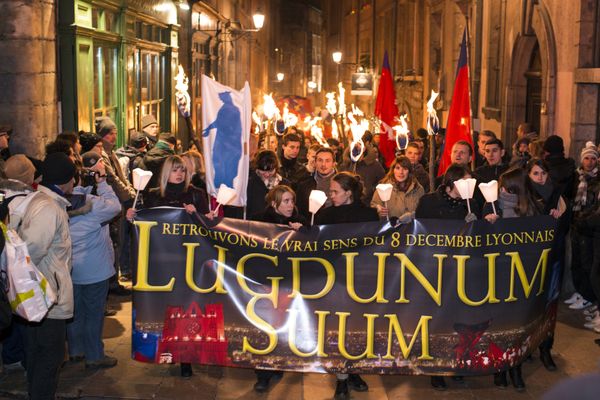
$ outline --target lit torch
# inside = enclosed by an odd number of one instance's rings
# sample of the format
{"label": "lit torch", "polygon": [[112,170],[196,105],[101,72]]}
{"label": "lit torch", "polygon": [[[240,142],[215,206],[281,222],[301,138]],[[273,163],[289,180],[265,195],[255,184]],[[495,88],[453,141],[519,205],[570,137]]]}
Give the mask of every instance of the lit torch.
{"label": "lit torch", "polygon": [[200,142],[196,137],[192,123],[190,110],[191,100],[188,90],[188,80],[181,65],[178,65],[178,73],[175,78],[176,83],[175,88],[175,96],[178,109],[185,121],[188,131],[189,140],[194,143],[199,150],[202,148]]}
{"label": "lit torch", "polygon": [[408,135],[409,131],[406,121],[407,116],[404,114],[399,117],[399,124],[391,128],[396,132],[396,142],[398,150],[402,150],[406,149],[409,139]]}
{"label": "lit torch", "polygon": [[352,133],[352,141],[350,144],[349,151],[352,162],[356,163],[361,157],[364,152],[365,148],[364,141],[363,143],[362,138],[365,132],[369,127],[369,123],[367,119],[362,118],[360,123],[356,120],[355,116],[363,117],[364,113],[352,104],[352,112],[348,113],[348,118],[350,121],[350,130]]}
{"label": "lit torch", "polygon": [[429,175],[430,187],[433,191],[435,181],[434,174],[435,150],[435,141],[434,136],[438,134],[439,128],[439,120],[437,116],[437,113],[433,105],[439,94],[432,89],[430,98],[427,104],[427,121],[426,126],[428,134],[429,140]]}

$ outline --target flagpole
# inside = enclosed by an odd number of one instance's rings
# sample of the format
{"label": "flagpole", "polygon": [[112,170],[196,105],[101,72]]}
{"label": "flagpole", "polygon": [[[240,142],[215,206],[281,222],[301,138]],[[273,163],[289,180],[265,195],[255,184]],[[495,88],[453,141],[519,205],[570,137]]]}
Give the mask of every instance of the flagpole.
{"label": "flagpole", "polygon": [[469,22],[469,10],[467,10],[467,14],[465,15],[466,23],[465,29],[466,31],[466,48],[467,62],[468,70],[467,68],[468,94],[469,101],[470,123],[470,135],[473,142],[472,150],[473,154],[471,162],[471,168],[473,172],[476,168],[475,139],[473,136],[473,117],[472,86],[470,70],[471,69],[470,60],[471,62],[470,53],[470,47],[471,43],[470,39]]}

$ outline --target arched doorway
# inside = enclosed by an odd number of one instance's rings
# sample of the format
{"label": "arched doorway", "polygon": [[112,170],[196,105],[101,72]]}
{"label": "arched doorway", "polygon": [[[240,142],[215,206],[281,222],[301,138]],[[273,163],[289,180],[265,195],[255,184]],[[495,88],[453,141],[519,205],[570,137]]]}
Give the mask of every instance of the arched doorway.
{"label": "arched doorway", "polygon": [[536,132],[540,132],[540,122],[542,99],[542,66],[539,48],[539,44],[536,43],[531,56],[528,69],[525,73],[526,85],[525,122],[529,123]]}

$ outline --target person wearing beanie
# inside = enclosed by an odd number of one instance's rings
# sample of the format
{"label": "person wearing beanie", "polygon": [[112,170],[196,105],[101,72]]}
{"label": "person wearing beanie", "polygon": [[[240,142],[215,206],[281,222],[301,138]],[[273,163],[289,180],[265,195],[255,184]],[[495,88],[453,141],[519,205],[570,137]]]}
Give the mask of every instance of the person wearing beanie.
{"label": "person wearing beanie", "polygon": [[94,133],[86,132],[82,132],[79,137],[79,141],[81,145],[81,152],[82,154],[93,150],[100,154],[101,154],[103,150],[102,137]]}
{"label": "person wearing beanie", "polygon": [[159,128],[157,120],[154,116],[149,114],[142,117],[141,124],[142,132],[148,140],[148,150],[151,150],[158,141]]}
{"label": "person wearing beanie", "polygon": [[[596,217],[599,204],[598,197],[600,193],[600,177],[598,173],[598,164],[599,154],[598,149],[593,142],[587,142],[580,154],[580,166],[577,170],[578,178],[575,189],[576,193],[573,205],[573,229],[571,233],[572,256],[571,269],[571,274],[575,292],[571,297],[572,301],[568,306],[573,309],[584,309],[600,298],[600,281],[597,285],[598,289],[594,290],[594,285],[598,272],[593,272],[600,264],[599,256],[594,250],[600,226]],[[597,328],[600,332],[600,316],[596,314],[592,320],[593,324],[585,326],[591,329]]]}
{"label": "person wearing beanie", "polygon": [[144,134],[134,131],[130,133],[129,143],[127,145],[116,150],[116,154],[124,174],[131,182],[132,178],[131,171],[139,167],[147,150],[148,140]]}
{"label": "person wearing beanie", "polygon": [[12,179],[17,180],[29,186],[32,186],[34,182],[34,177],[36,170],[33,164],[25,155],[21,154],[11,156],[6,162],[5,165],[5,172],[8,179]]}
{"label": "person wearing beanie", "polygon": [[[27,194],[14,200],[9,204],[10,220],[9,227],[16,230],[27,246],[31,260],[47,279],[49,284],[56,294],[57,302],[50,309],[47,315],[38,323],[24,325],[25,358],[27,362],[27,384],[30,399],[54,398],[57,388],[60,369],[65,357],[66,321],[73,317],[73,289],[71,277],[71,268],[72,246],[66,209],[70,204],[64,196],[72,191],[76,169],[74,164],[64,153],[55,153],[46,157],[42,165],[43,183],[33,195],[30,187],[15,181],[0,181],[0,190],[8,185],[12,186],[14,194]],[[16,189],[15,184],[21,185]]]}
{"label": "person wearing beanie", "polygon": [[[133,202],[135,195],[135,191],[132,185],[123,172],[114,149],[117,139],[117,126],[107,117],[103,117],[98,120],[96,125],[97,133],[102,139],[103,150],[102,151],[102,157],[107,177],[107,182],[112,188],[116,194],[124,209]],[[110,232],[115,254],[115,260],[116,270],[122,275],[130,275],[129,259],[123,262],[121,256],[121,252],[128,256],[127,248],[129,243],[125,240],[125,225],[127,224],[122,213],[119,216],[113,219],[110,224]],[[118,279],[113,279],[110,283],[110,292],[119,295],[127,295],[131,294],[130,290],[118,284]]]}
{"label": "person wearing beanie", "polygon": [[148,184],[147,189],[149,189],[158,186],[159,178],[162,166],[167,157],[175,154],[174,148],[175,148],[176,139],[170,133],[160,133],[155,146],[146,153],[140,165],[140,168],[151,171],[153,174]]}
{"label": "person wearing beanie", "polygon": [[[74,318],[67,326],[68,352],[71,363],[85,360],[86,369],[110,368],[117,364],[116,358],[105,355],[102,336],[105,306],[109,288],[109,279],[115,275],[114,260],[114,252],[110,236],[109,225],[105,223],[120,214],[121,204],[112,188],[106,181],[106,172],[102,156],[93,150],[82,154],[83,167],[94,176],[83,185],[73,188],[73,195],[86,198],[83,206],[70,212],[69,224],[72,241],[73,262],[72,275],[74,298]],[[95,194],[91,194],[95,188]]]}

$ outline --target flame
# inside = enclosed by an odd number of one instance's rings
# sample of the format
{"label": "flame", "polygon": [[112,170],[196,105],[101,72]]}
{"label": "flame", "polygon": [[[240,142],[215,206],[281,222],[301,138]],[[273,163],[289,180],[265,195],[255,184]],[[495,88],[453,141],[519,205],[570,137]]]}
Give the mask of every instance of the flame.
{"label": "flame", "polygon": [[188,79],[185,74],[182,66],[180,64],[178,67],[178,73],[175,78],[176,83],[175,88],[176,91],[175,94],[176,99],[178,108],[181,114],[186,118],[190,116],[190,108],[191,100],[188,91]]}
{"label": "flame", "polygon": [[[365,146],[362,138],[365,132],[369,127],[369,120],[362,118],[365,114],[353,104],[351,106],[352,112],[348,113],[348,118],[350,121],[350,130],[352,134],[352,141],[350,144],[350,157],[353,162],[357,162],[360,158],[364,152]],[[360,124],[355,117],[355,116],[361,117]],[[354,150],[358,149],[358,151]]]}
{"label": "flame", "polygon": [[256,111],[253,111],[252,114],[252,118],[255,123],[255,134],[259,134],[260,133],[261,125],[261,119]]}
{"label": "flame", "polygon": [[396,143],[399,150],[403,150],[407,147],[408,141],[408,135],[409,131],[407,123],[406,124],[407,114],[402,114],[399,119],[399,124],[391,128],[396,132]]}
{"label": "flame", "polygon": [[339,91],[338,100],[339,107],[338,111],[338,114],[344,116],[346,115],[345,94],[345,90],[341,82],[339,82],[338,85],[338,93]]}
{"label": "flame", "polygon": [[298,122],[298,118],[297,115],[292,112],[289,111],[288,103],[284,103],[283,115],[282,118],[284,122],[285,127],[296,126]]}
{"label": "flame", "polygon": [[337,124],[335,120],[336,119],[332,119],[332,124],[331,122],[332,129],[331,134],[333,139],[339,139],[339,134]]}
{"label": "flame", "polygon": [[436,110],[434,109],[433,104],[439,95],[439,94],[432,89],[430,98],[427,104],[427,124],[426,128],[429,135],[435,135],[439,129],[439,121]]}
{"label": "flame", "polygon": [[326,106],[327,111],[334,117],[337,112],[337,110],[335,96],[335,92],[330,92],[326,94],[327,101]]}
{"label": "flame", "polygon": [[272,94],[266,94],[262,96],[264,101],[263,106],[263,113],[268,120],[270,120],[274,118],[275,117],[279,117],[279,111],[273,99]]}
{"label": "flame", "polygon": [[321,117],[310,118],[312,117],[308,116],[304,120],[305,126],[305,130],[310,130],[311,136],[313,136],[321,146],[330,147],[323,136],[323,132],[320,126],[316,125],[321,121]]}

